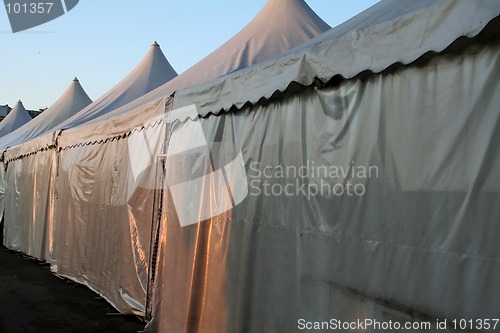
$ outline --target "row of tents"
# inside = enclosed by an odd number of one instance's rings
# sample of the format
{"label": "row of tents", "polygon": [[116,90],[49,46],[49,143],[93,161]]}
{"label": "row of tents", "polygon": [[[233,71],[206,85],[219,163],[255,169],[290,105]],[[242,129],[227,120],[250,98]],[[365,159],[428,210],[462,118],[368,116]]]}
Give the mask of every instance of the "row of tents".
{"label": "row of tents", "polygon": [[384,0],[331,30],[302,0],[271,0],[240,33],[191,68],[178,76],[155,42],[133,72],[93,103],[76,78],[56,102],[35,119],[0,137],[1,160],[0,209],[3,215],[4,245],[50,263],[52,272],[86,285],[103,297],[120,312],[144,317],[150,332],[289,332],[298,330],[300,321],[323,322],[334,318],[346,322],[369,318],[381,321],[422,318],[495,318],[500,310],[500,245],[495,238],[500,230],[500,102],[499,1],[437,0],[407,2]]}

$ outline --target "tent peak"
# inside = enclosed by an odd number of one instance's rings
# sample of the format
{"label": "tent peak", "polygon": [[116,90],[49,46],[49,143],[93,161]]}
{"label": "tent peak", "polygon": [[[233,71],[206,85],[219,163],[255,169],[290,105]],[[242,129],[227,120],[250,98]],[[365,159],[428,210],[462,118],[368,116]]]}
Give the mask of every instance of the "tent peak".
{"label": "tent peak", "polygon": [[78,78],[76,77],[74,77],[73,81],[79,82]]}
{"label": "tent peak", "polygon": [[65,129],[72,128],[92,120],[121,107],[148,93],[178,75],[168,61],[155,40],[148,49],[147,53],[135,68],[123,79],[110,90],[90,105],[87,106],[69,118],[57,125],[58,129],[65,128]]}

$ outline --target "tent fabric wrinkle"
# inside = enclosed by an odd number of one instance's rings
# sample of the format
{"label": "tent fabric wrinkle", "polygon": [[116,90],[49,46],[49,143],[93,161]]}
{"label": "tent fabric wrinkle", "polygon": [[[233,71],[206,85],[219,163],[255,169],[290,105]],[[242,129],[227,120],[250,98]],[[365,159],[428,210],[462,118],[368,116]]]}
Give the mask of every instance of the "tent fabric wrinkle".
{"label": "tent fabric wrinkle", "polygon": [[54,191],[65,194],[55,198],[53,223],[58,226],[54,230],[54,250],[50,261],[53,270],[58,274],[72,279],[88,286],[102,295],[119,311],[140,316],[144,315],[145,295],[147,279],[150,238],[151,205],[152,191],[141,188],[133,183],[129,164],[127,140],[114,140],[101,145],[78,146],[74,148],[60,151],[60,161],[57,180],[54,185]]}
{"label": "tent fabric wrinkle", "polygon": [[[70,149],[82,145],[101,144],[111,140],[127,136],[134,131],[138,131],[151,126],[155,126],[156,122],[161,121],[162,116],[165,114],[165,110],[169,108],[172,98],[163,98],[142,108],[135,114],[127,114],[127,117],[121,117],[111,118],[110,120],[97,123],[86,124],[78,127],[79,136],[76,141],[74,136],[62,135],[59,139],[58,146],[62,149]],[[101,135],[95,135],[96,130]],[[85,136],[85,132],[90,135]]]}

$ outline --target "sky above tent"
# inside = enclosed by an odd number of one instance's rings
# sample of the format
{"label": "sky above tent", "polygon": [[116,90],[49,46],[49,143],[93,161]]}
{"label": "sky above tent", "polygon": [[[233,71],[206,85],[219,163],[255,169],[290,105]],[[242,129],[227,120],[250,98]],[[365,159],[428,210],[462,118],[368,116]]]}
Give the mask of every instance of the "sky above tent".
{"label": "sky above tent", "polygon": [[[1,72],[0,87],[0,103],[14,105],[18,99],[22,99],[27,109],[37,109],[51,105],[72,78],[77,76],[91,98],[96,99],[112,87],[131,71],[142,58],[146,49],[155,40],[160,44],[166,57],[177,72],[181,73],[217,48],[248,24],[265,4],[266,0],[236,2],[227,0],[178,2],[157,0],[139,1],[106,0],[101,2],[82,1],[72,10],[65,15],[45,24],[26,31],[12,34],[5,7],[0,8],[0,37],[2,49],[0,53]],[[350,2],[315,0],[307,0],[308,5],[329,25],[335,26],[374,4],[377,0],[362,0]]]}

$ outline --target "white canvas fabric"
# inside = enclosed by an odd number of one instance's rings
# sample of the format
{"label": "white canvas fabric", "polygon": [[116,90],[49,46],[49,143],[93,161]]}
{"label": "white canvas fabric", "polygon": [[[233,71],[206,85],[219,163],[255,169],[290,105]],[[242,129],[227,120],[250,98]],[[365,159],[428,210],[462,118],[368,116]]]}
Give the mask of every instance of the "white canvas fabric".
{"label": "white canvas fabric", "polygon": [[91,103],[92,101],[85,91],[76,77],[75,77],[65,91],[58,100],[34,119],[28,123],[0,139],[0,149],[4,149],[8,147],[16,146],[28,141],[56,128],[58,124],[67,119],[83,108]]}
{"label": "white canvas fabric", "polygon": [[3,137],[10,133],[14,131],[18,128],[31,121],[32,119],[24,107],[21,101],[19,100],[11,111],[0,123],[0,137]]}
{"label": "white canvas fabric", "polygon": [[[206,57],[177,77],[131,103],[110,113],[102,118],[107,118],[124,113],[138,106],[150,103],[160,98],[171,95],[174,91],[192,86],[198,83],[208,81],[273,58],[293,48],[298,46],[330,29],[329,25],[322,20],[303,0],[269,0],[253,20],[236,35]],[[67,122],[64,128],[73,128],[82,124],[82,122]]]}
{"label": "white canvas fabric", "polygon": [[[268,98],[277,91],[284,91],[292,81],[303,85],[311,85],[318,79],[323,82],[327,82],[336,75],[345,78],[351,78],[363,72],[379,72],[395,64],[409,64],[428,52],[441,52],[460,37],[470,38],[476,36],[488,22],[500,14],[500,2],[493,0],[480,1],[454,0],[432,0],[412,1],[384,0],[342,24],[311,40],[279,58],[243,70],[231,75],[185,89],[176,92],[175,109],[195,102],[199,107],[199,112],[203,115],[213,112],[217,113],[221,110],[229,110],[232,106],[241,107],[247,102],[255,103],[262,98]],[[262,80],[261,73],[275,78],[272,80]]]}
{"label": "white canvas fabric", "polygon": [[176,77],[177,73],[170,64],[161,49],[158,43],[154,42],[144,57],[136,67],[120,82],[93,103],[71,118],[60,124],[59,129],[62,129],[79,125],[106,114],[111,111],[129,103]]}
{"label": "white canvas fabric", "polygon": [[154,42],[144,57],[136,67],[120,82],[102,96],[92,103],[88,103],[63,118],[52,119],[48,116],[45,118],[50,122],[50,126],[39,126],[32,130],[33,133],[14,135],[7,140],[0,140],[0,149],[5,149],[11,147],[15,147],[10,150],[10,156],[27,154],[47,147],[53,144],[57,137],[59,130],[66,127],[66,124],[75,124],[84,123],[90,120],[103,115],[115,109],[132,101],[168,81],[177,75],[161,50],[158,44]]}
{"label": "white canvas fabric", "polygon": [[[153,100],[144,99],[117,110],[118,116],[62,131],[56,147],[17,159],[7,151],[5,234],[4,245],[48,257],[53,271],[93,288],[123,313],[150,314],[147,332],[296,332],[298,317],[312,321],[373,319],[380,321],[413,321],[449,318],[494,318],[499,312],[500,247],[497,239],[500,217],[499,86],[500,58],[498,38],[483,39],[486,33],[499,30],[500,1],[441,0],[406,3],[385,1],[300,47],[264,62],[183,89],[165,84]],[[229,164],[236,159],[248,183],[248,196],[242,199],[235,190],[242,184]],[[353,167],[377,167],[375,175],[330,174],[332,169]],[[331,188],[346,189],[347,180],[364,191],[362,195],[340,195]],[[157,191],[136,180],[138,166],[141,177],[157,180],[163,190]],[[292,172],[313,165],[330,170],[326,176],[318,168],[313,175]],[[190,217],[200,216],[205,220],[182,227],[183,208]],[[186,113],[177,118],[171,116],[187,104],[204,117]],[[197,191],[175,191],[192,180],[200,184]],[[276,195],[264,193],[263,182],[275,186]],[[264,100],[291,85],[293,89],[270,100]],[[337,74],[347,78],[322,87]],[[150,261],[153,244],[158,246],[156,261]],[[193,121],[193,137],[183,134]],[[288,177],[278,167],[293,167]],[[167,163],[156,157],[163,153]],[[152,163],[143,163],[145,154]]]}
{"label": "white canvas fabric", "polygon": [[[27,146],[21,145],[28,141],[32,141],[44,133],[51,130],[63,121],[92,102],[76,77],[57,101],[33,120],[26,111],[22,108],[27,117],[25,122],[16,127],[17,129],[9,132],[8,134],[0,138],[0,151],[5,151],[6,148],[14,146],[20,147],[41,149],[49,147],[54,140],[52,136],[47,137],[43,140],[36,141],[38,144]],[[2,215],[4,211],[5,187],[7,186],[5,178],[0,178],[0,210]],[[20,154],[27,154],[31,152],[29,149],[21,150]],[[6,167],[2,160],[0,167]],[[37,218],[45,218],[41,214]],[[15,107],[11,113],[15,111]],[[32,193],[28,191],[24,193]]]}
{"label": "white canvas fabric", "polygon": [[[333,319],[348,323],[369,320],[381,323],[398,322],[396,329],[359,328],[358,332],[430,332],[436,329],[407,329],[405,323],[426,322],[434,325],[445,318],[489,318],[500,311],[500,244],[497,236],[500,231],[500,81],[500,49],[497,43],[467,45],[457,54],[434,54],[431,59],[401,67],[387,73],[374,74],[318,89],[306,88],[300,94],[288,95],[266,103],[245,106],[242,110],[181,122],[164,124],[164,151],[176,151],[180,146],[173,138],[190,123],[200,123],[211,151],[213,170],[200,177],[196,170],[208,159],[194,149],[166,159],[162,214],[153,230],[158,233],[158,252],[149,307],[152,317],[146,332],[277,332],[299,332],[298,321],[321,322]],[[241,151],[249,194],[242,202],[223,214],[219,214],[220,207],[230,206],[232,201],[219,195],[224,188],[241,188],[241,178],[233,179],[227,171],[227,184],[217,185],[217,165],[227,165]],[[176,184],[203,179],[206,186],[196,191],[175,192]],[[186,213],[200,216],[203,221],[183,228],[181,220]],[[204,218],[208,208],[212,218]]]}
{"label": "white canvas fabric", "polygon": [[[246,102],[255,103],[263,98],[268,98],[278,91],[283,91],[293,82],[310,86],[317,78],[325,83],[337,75],[347,78],[351,78],[364,71],[379,72],[395,63],[410,63],[428,52],[440,52],[462,36],[471,38],[477,35],[485,25],[500,13],[500,2],[493,0],[486,0],[481,2],[462,0],[425,0],[408,3],[395,0],[384,0],[342,24],[304,43],[289,51],[267,60],[228,74],[219,73],[220,77],[211,79],[204,75],[204,70],[196,65],[190,70],[146,95],[102,117],[91,121],[96,123],[115,117],[110,123],[123,123],[120,119],[135,119],[134,114],[142,114],[142,109],[152,109],[146,104],[159,102],[159,98],[171,96],[175,91],[175,109],[195,103],[201,115],[228,110],[233,106],[242,107]],[[78,143],[81,132],[77,129],[70,129],[65,136],[63,145],[72,145]],[[107,137],[101,126],[98,131],[90,133],[92,126],[84,130],[89,137],[93,135],[102,139]],[[211,61],[202,60],[210,73]],[[115,129],[109,129],[112,137]],[[201,79],[192,79],[198,75]],[[284,2],[274,2],[279,5]]]}

